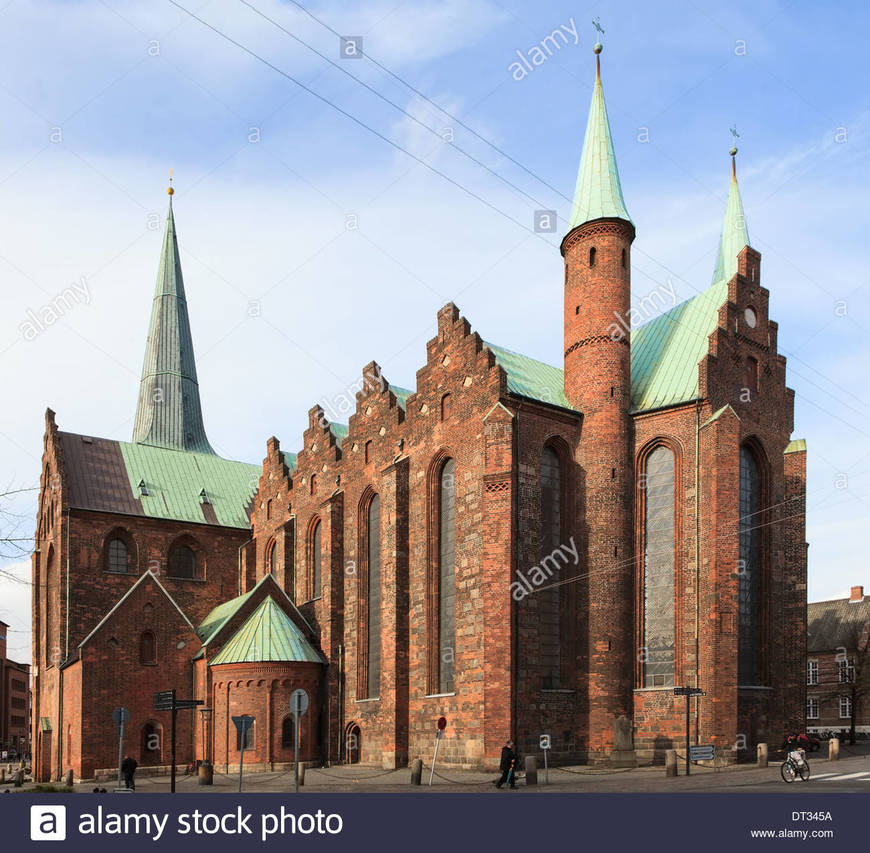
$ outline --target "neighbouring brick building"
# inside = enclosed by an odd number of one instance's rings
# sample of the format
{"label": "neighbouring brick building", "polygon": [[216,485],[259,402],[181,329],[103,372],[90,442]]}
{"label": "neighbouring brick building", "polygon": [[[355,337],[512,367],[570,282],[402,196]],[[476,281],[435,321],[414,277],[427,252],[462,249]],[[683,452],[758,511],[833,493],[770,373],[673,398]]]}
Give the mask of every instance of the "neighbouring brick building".
{"label": "neighbouring brick building", "polygon": [[30,753],[30,665],[13,661],[7,657],[7,633],[10,627],[4,622],[0,621],[0,755],[4,752],[21,757]]}
{"label": "neighbouring brick building", "polygon": [[870,596],[864,596],[864,586],[852,586],[849,598],[810,602],[807,607],[807,626],[808,632],[806,670],[807,695],[806,726],[810,732],[850,731],[854,722],[856,732],[870,735]]}
{"label": "neighbouring brick building", "polygon": [[[70,767],[81,776],[115,763],[111,707],[128,705],[131,750],[143,764],[165,764],[167,714],[151,710],[151,692],[173,688],[205,700],[215,713],[208,745],[220,767],[238,763],[239,745],[229,718],[244,712],[257,717],[246,763],[270,767],[291,760],[290,692],[301,685],[312,699],[300,733],[305,761],[359,761],[392,768],[431,753],[435,722],[442,714],[450,720],[439,754],[452,765],[493,766],[508,736],[526,753],[551,733],[556,761],[608,761],[619,729],[631,732],[619,761],[651,761],[684,738],[684,705],[674,685],[700,686],[708,695],[693,702],[692,737],[732,760],[803,722],[806,632],[805,445],[791,439],[793,406],[757,251],[750,247],[734,166],[713,285],[632,331],[630,256],[635,230],[623,200],[600,78],[597,73],[569,229],[563,240],[564,364],[556,368],[484,341],[452,303],[442,307],[413,391],[390,385],[372,361],[349,394],[348,424],[330,423],[321,407],[312,408],[298,453],[287,452],[270,437],[261,468],[220,459],[205,438],[171,199],[132,443],[62,433],[48,411],[33,579],[36,749],[43,779]],[[180,715],[179,762],[204,754],[196,712]],[[653,291],[640,304],[665,306]],[[561,285],[551,283],[554,311]]]}

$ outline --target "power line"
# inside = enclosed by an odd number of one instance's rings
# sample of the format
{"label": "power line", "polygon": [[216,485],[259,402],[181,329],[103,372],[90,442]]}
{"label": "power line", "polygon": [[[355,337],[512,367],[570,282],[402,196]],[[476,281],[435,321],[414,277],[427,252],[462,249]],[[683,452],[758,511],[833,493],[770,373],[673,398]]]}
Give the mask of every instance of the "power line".
{"label": "power line", "polygon": [[543,237],[541,232],[537,232],[502,210],[478,194],[466,187],[399,144],[305,84],[227,34],[217,28],[174,0],[167,1],[208,28],[216,34],[298,86],[326,105],[331,107],[361,127],[399,151],[403,153],[428,170],[442,178],[452,185],[521,228],[539,238],[549,245],[553,245],[550,241]]}
{"label": "power line", "polygon": [[[238,0],[245,6],[328,63],[328,64],[356,82],[381,100],[400,112],[420,126],[443,141],[442,134],[384,95],[376,89],[318,50],[298,36],[258,9],[246,0]],[[534,203],[540,208],[546,207],[545,203],[537,199],[454,142],[450,145],[461,154],[499,180]]]}

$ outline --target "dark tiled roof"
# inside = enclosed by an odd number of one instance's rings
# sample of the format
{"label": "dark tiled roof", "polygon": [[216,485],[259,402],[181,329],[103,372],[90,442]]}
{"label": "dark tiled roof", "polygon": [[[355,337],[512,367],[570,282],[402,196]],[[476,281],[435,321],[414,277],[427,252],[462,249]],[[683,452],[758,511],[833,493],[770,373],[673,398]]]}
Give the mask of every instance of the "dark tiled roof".
{"label": "dark tiled roof", "polygon": [[[261,469],[257,466],[223,459],[211,453],[197,453],[58,432],[63,451],[70,507],[76,508],[245,529],[250,526],[246,508],[257,488]],[[141,494],[138,485],[143,481],[148,495]]]}
{"label": "dark tiled roof", "polygon": [[808,642],[807,647],[809,652],[831,651],[839,647],[853,648],[858,635],[855,626],[868,626],[870,622],[870,596],[865,596],[862,602],[853,602],[846,598],[819,602],[810,602],[807,607]]}

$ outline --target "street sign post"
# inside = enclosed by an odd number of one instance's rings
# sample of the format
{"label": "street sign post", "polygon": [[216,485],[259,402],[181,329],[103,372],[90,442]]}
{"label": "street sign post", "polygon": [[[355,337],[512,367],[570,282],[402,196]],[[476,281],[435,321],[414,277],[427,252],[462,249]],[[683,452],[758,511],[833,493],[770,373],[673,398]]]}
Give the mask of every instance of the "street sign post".
{"label": "street sign post", "polygon": [[153,706],[155,711],[171,711],[171,771],[170,792],[175,793],[176,789],[176,722],[178,710],[194,708],[203,704],[203,700],[180,700],[176,698],[176,689],[165,691],[153,693]]}
{"label": "street sign post", "polygon": [[294,716],[294,777],[295,793],[299,792],[299,749],[301,717],[307,710],[309,705],[309,698],[307,692],[300,688],[294,691],[291,695],[291,710]]}
{"label": "street sign post", "polygon": [[690,775],[691,771],[691,762],[690,733],[690,701],[692,696],[704,696],[707,694],[698,687],[682,686],[684,687],[674,687],[673,692],[675,696],[685,696],[686,702],[686,775]]}
{"label": "street sign post", "polygon": [[551,748],[551,738],[549,734],[540,734],[540,748],[543,752],[544,756],[545,772],[545,784],[548,784],[548,753]]}
{"label": "street sign post", "polygon": [[436,736],[435,747],[432,764],[430,772],[429,786],[432,785],[438,750],[445,729],[447,725],[447,717],[441,716],[438,720],[436,726]]}
{"label": "street sign post", "polygon": [[233,723],[236,725],[240,740],[240,756],[239,779],[239,793],[242,793],[243,764],[243,760],[246,742],[246,737],[248,732],[254,723],[255,717],[251,715],[232,716]]}
{"label": "street sign post", "polygon": [[123,707],[117,707],[112,713],[112,721],[118,728],[119,741],[118,762],[118,775],[117,790],[122,790],[122,771],[121,767],[123,760],[123,746],[125,726],[129,719],[130,715],[128,710]]}

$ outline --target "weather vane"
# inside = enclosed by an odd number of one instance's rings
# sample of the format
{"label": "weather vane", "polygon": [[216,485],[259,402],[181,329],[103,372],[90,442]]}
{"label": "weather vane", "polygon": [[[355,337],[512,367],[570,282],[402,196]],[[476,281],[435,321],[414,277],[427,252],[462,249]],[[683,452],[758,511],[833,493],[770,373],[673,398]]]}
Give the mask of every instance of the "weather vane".
{"label": "weather vane", "polygon": [[[730,132],[734,142],[740,136],[736,128],[736,124],[730,128]],[[729,153],[732,157],[736,155],[738,150],[735,143],[732,147]]]}
{"label": "weather vane", "polygon": [[596,17],[592,22],[593,25],[596,31],[596,42],[594,49],[595,54],[600,54],[603,49],[603,45],[601,44],[600,37],[605,33],[600,23],[600,17]]}

